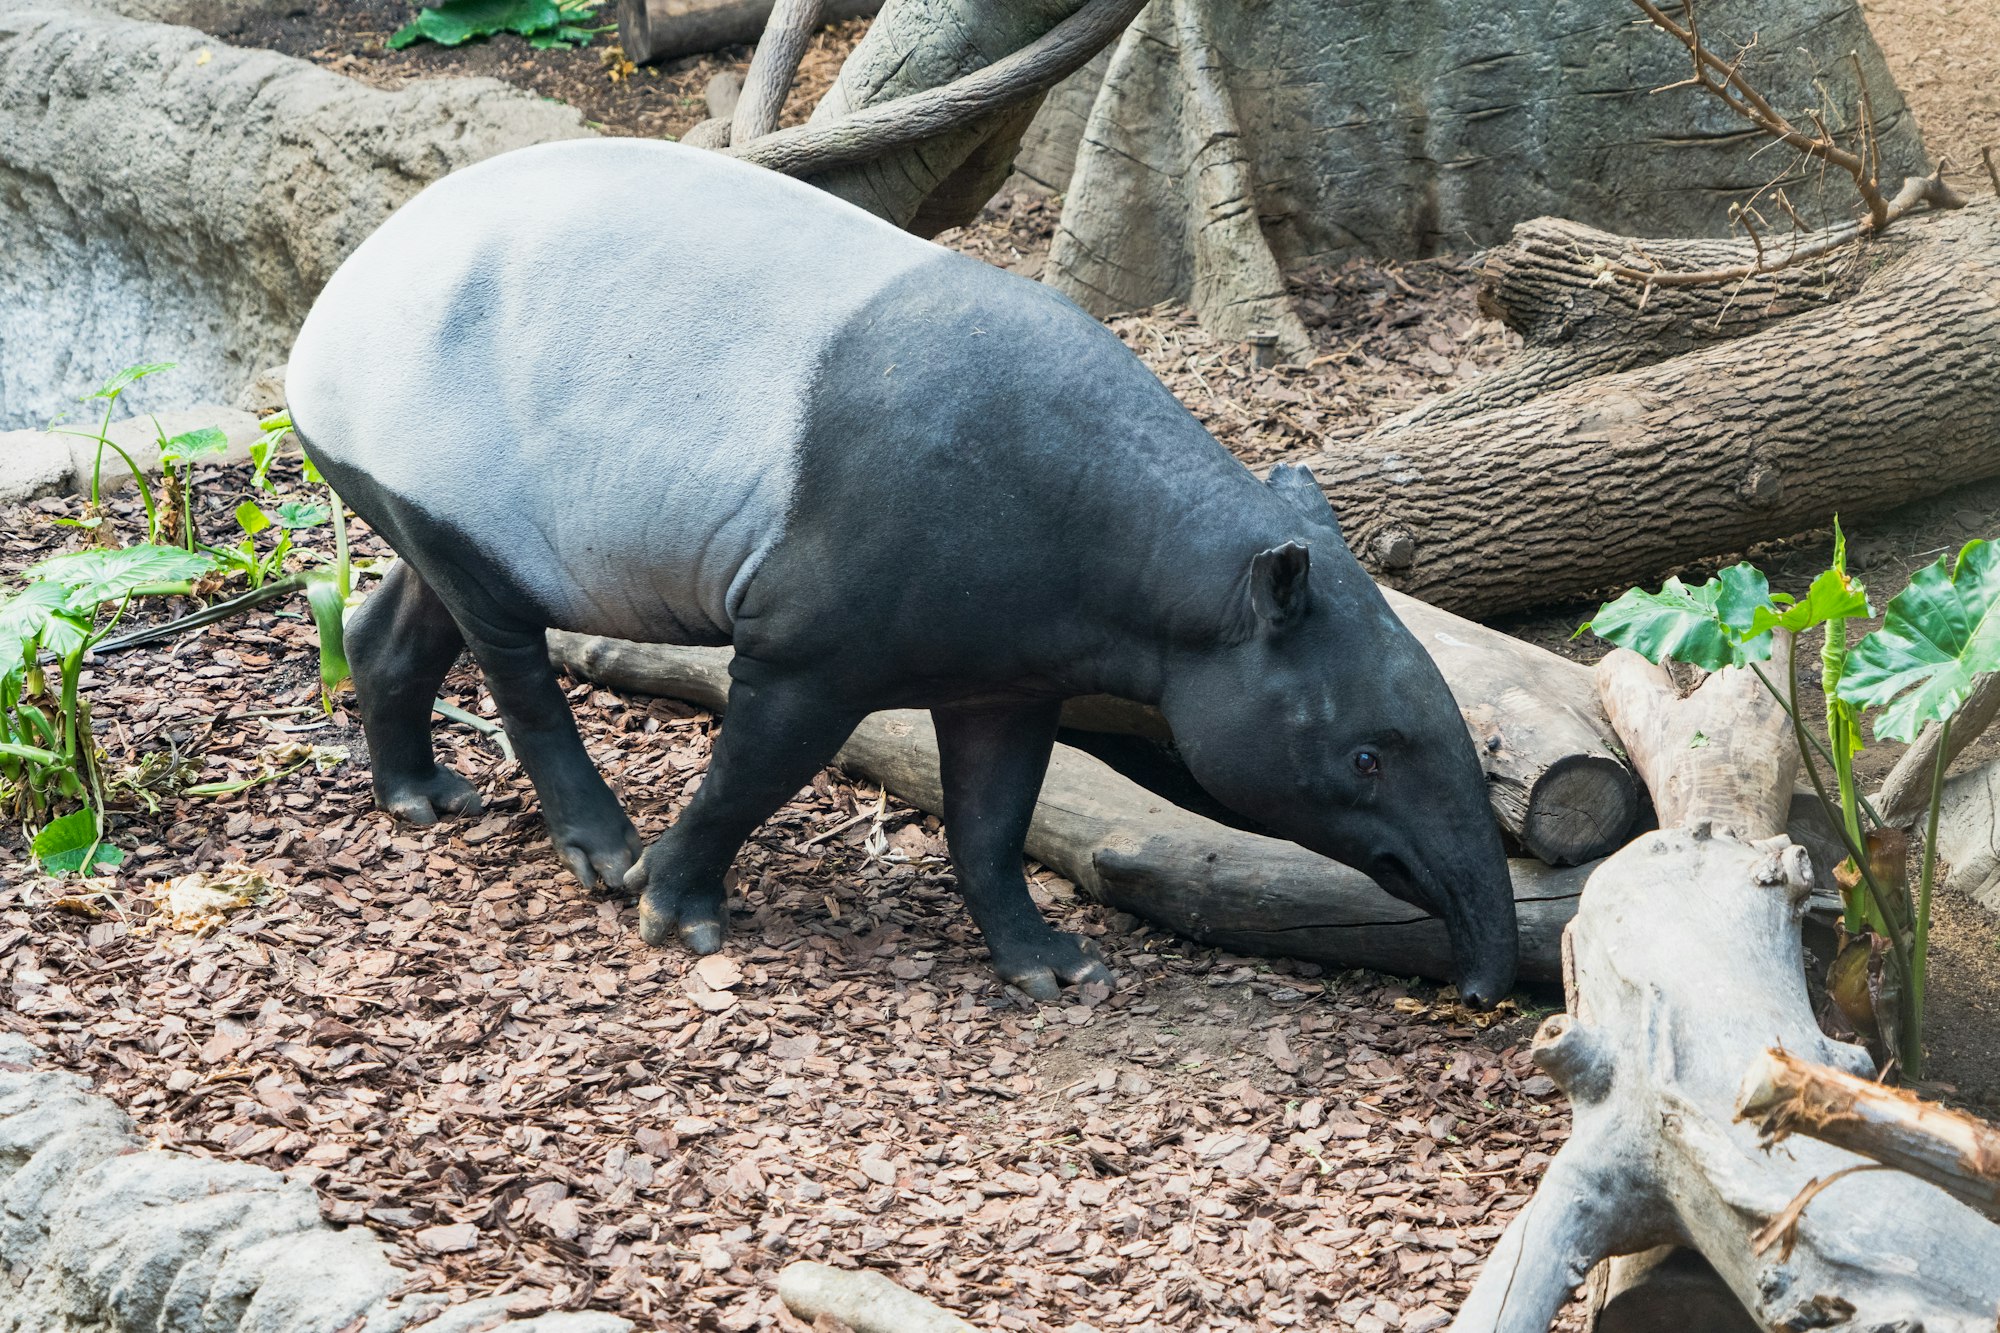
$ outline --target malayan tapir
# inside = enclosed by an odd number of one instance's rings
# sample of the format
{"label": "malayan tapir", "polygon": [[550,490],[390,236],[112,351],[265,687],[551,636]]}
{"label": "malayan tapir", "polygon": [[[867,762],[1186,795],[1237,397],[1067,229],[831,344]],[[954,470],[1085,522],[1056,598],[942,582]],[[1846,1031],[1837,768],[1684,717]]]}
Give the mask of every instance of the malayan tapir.
{"label": "malayan tapir", "polygon": [[[560,856],[585,884],[639,890],[642,937],[712,953],[725,938],[724,876],[745,837],[812,778],[871,710],[928,707],[940,747],[946,830],[959,887],[1003,978],[1046,1000],[1063,984],[1110,980],[1094,948],[1043,920],[1023,879],[1023,845],[1066,697],[1102,692],[1159,706],[1193,775],[1217,799],[1268,828],[1355,868],[1447,923],[1465,998],[1491,1004],[1512,985],[1518,952],[1508,869],[1471,740],[1438,671],[1346,548],[1326,499],[1302,468],[1259,480],[1215,441],[1115,335],[1049,288],[921,240],[813,187],[703,149],[608,138],[535,146],[488,160],[432,184],[388,220],[336,272],[308,316],[288,366],[288,405],[308,455],[401,558],[349,627],[349,651],[379,804],[419,825],[480,806],[471,785],[433,760],[430,703],[462,647],[478,660]],[[544,646],[548,627],[640,641],[735,647],[726,715],[705,779],[674,825],[647,849],[584,750]]]}

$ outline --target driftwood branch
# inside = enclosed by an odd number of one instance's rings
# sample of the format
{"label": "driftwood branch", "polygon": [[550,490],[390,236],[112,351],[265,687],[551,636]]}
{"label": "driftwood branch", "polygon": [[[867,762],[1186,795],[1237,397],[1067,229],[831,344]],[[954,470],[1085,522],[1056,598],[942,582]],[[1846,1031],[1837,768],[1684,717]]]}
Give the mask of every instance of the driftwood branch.
{"label": "driftwood branch", "polygon": [[740,94],[732,111],[730,143],[747,144],[775,129],[786,98],[811,39],[822,19],[824,0],[777,0],[755,51]]}
{"label": "driftwood branch", "polygon": [[[1201,942],[1248,953],[1279,955],[1448,981],[1455,974],[1444,924],[1389,896],[1361,873],[1283,841],[1229,827],[1174,806],[1073,747],[1056,746],[1027,839],[1027,854],[1072,881],[1087,896]],[[551,661],[574,675],[610,688],[680,698],[720,711],[727,703],[729,650],[645,645],[553,632],[548,636]],[[928,713],[900,710],[871,715],[858,727],[835,761],[930,813],[943,812],[935,737]],[[1554,981],[1559,971],[1560,937],[1589,868],[1552,869],[1537,860],[1512,861],[1523,980]]]}
{"label": "driftwood branch", "polygon": [[1081,67],[1125,28],[1147,0],[1088,0],[1083,6],[1022,49],[945,85],[869,107],[829,123],[800,126],[767,134],[754,142],[730,147],[729,154],[788,175],[803,176],[858,163],[951,131],[998,110],[1035,97]]}
{"label": "driftwood branch", "polygon": [[1767,1143],[1776,1143],[1795,1133],[1843,1148],[1926,1181],[2000,1222],[2000,1128],[1922,1099],[1911,1093],[1808,1062],[1775,1048],[1753,1065],[1745,1077],[1737,1109],[1739,1118],[1754,1121]]}
{"label": "driftwood branch", "polygon": [[2000,1229],[1939,1189],[1906,1174],[1873,1168],[1866,1158],[1808,1139],[1769,1153],[1735,1116],[1742,1076],[1774,1042],[1817,1062],[1858,1071],[1873,1067],[1864,1051],[1829,1040],[1814,1021],[1798,930],[1815,879],[1805,850],[1779,834],[1791,784],[1790,766],[1764,752],[1792,750],[1779,707],[1745,671],[1718,672],[1685,699],[1641,661],[1615,655],[1598,668],[1609,712],[1666,821],[1694,821],[1642,836],[1593,872],[1564,943],[1569,1013],[1549,1018],[1536,1038],[1534,1058],[1572,1097],[1575,1127],[1534,1198],[1508,1228],[1452,1327],[1462,1333],[1542,1333],[1585,1273],[1603,1258],[1677,1244],[1698,1250],[1760,1328],[1905,1327],[1987,1333],[2000,1306]]}
{"label": "driftwood branch", "polygon": [[[617,0],[616,15],[621,46],[631,60],[644,64],[756,41],[767,30],[774,0]],[[824,23],[873,16],[882,5],[882,0],[825,0]]]}
{"label": "driftwood branch", "polygon": [[827,1316],[856,1333],[977,1333],[973,1325],[874,1271],[848,1270],[811,1262],[794,1262],[780,1272],[777,1285],[779,1297],[794,1316],[810,1323]]}

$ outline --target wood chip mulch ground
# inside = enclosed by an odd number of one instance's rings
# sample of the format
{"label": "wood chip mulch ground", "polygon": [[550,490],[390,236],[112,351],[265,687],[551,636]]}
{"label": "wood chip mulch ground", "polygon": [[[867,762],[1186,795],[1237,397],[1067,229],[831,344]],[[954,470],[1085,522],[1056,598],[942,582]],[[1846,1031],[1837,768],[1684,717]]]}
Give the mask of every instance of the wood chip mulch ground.
{"label": "wood chip mulch ground", "polygon": [[[989,1328],[1440,1329],[1568,1129],[1564,1103],[1525,1055],[1536,1014],[1514,1010],[1487,1028],[1428,986],[1204,951],[1080,899],[1068,882],[1036,868],[1034,890],[1058,925],[1096,937],[1119,977],[1117,993],[1042,1007],[997,982],[954,891],[937,821],[829,771],[755,835],[735,868],[729,947],[705,961],[638,944],[631,904],[587,896],[556,863],[525,777],[470,728],[439,724],[442,756],[481,786],[489,813],[419,831],[371,809],[364,747],[349,712],[318,709],[313,632],[300,604],[95,663],[86,683],[112,771],[153,763],[120,800],[113,836],[132,856],[114,876],[58,883],[32,874],[18,829],[0,833],[0,1019],[91,1079],[161,1145],[266,1164],[317,1186],[330,1221],[367,1226],[395,1245],[420,1283],[455,1296],[511,1292],[514,1309],[611,1308],[652,1329],[797,1327],[773,1295],[776,1270],[798,1257],[875,1267]],[[1260,468],[1468,375],[1504,350],[1504,335],[1478,319],[1456,266],[1436,264],[1307,273],[1299,289],[1324,347],[1311,367],[1261,371],[1168,308],[1114,324],[1231,447]],[[574,685],[570,695],[591,751],[648,839],[661,832],[700,778],[717,720],[695,708]],[[0,511],[0,570],[12,572],[74,542],[70,500]],[[1021,196],[956,241],[1031,266],[1047,237],[1047,202]],[[192,874],[265,896],[204,929],[177,927],[166,905]],[[177,786],[268,774],[302,743],[346,752],[219,800],[177,794]],[[220,538],[248,485],[247,468],[202,473],[205,530]],[[446,688],[451,702],[492,717],[473,671],[462,666]],[[139,514],[129,492],[113,508],[129,537]]]}

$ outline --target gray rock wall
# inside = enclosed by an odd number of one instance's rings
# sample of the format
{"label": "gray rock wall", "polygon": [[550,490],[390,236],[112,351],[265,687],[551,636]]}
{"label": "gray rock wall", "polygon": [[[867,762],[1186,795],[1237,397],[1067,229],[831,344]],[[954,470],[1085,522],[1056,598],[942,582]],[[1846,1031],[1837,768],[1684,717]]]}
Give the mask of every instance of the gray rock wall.
{"label": "gray rock wall", "polygon": [[[1515,223],[1550,214],[1637,236],[1726,234],[1729,205],[1793,166],[1786,155],[1706,92],[1653,90],[1688,77],[1692,63],[1679,43],[1648,25],[1630,0],[1200,0],[1254,175],[1252,208],[1281,264],[1362,254],[1408,257],[1469,250],[1504,239]],[[1099,314],[1187,296],[1197,283],[1193,237],[1202,220],[1190,167],[1206,141],[1185,110],[1173,0],[1154,0],[1115,50],[1081,136],[1047,280]],[[1788,116],[1823,106],[1834,125],[1846,123],[1860,103],[1849,52],[1858,53],[1872,94],[1887,186],[1926,166],[1918,133],[1854,0],[1705,0],[1699,8],[1706,40],[1724,57],[1755,37],[1744,72]],[[1027,168],[1043,180],[1064,167],[1057,139],[1075,125],[1068,97],[1086,86],[1081,74],[1051,95],[1044,123],[1029,130]],[[1850,181],[1830,171],[1823,194],[1811,181],[1793,181],[1790,196],[1809,217],[1848,217],[1857,203]]]}
{"label": "gray rock wall", "polygon": [[314,1191],[261,1167],[148,1149],[126,1115],[72,1074],[36,1068],[36,1048],[15,1035],[0,1033],[0,1333],[336,1333],[359,1324],[362,1333],[398,1333],[421,1324],[426,1333],[460,1333],[493,1327],[511,1333],[628,1333],[629,1321],[601,1313],[552,1314],[506,1322],[504,1297],[450,1307],[436,1295],[391,1300],[411,1275],[390,1265],[381,1243],[361,1227],[336,1230],[322,1223]]}
{"label": "gray rock wall", "polygon": [[282,361],[312,299],[340,260],[412,193],[453,169],[513,147],[589,134],[575,111],[487,80],[425,80],[393,92],[378,90],[277,53],[235,49],[200,32],[23,0],[0,0],[0,316],[0,430],[40,426],[117,368],[143,360],[177,361],[177,371],[142,382],[125,401],[134,408],[162,408],[233,399],[260,368]]}

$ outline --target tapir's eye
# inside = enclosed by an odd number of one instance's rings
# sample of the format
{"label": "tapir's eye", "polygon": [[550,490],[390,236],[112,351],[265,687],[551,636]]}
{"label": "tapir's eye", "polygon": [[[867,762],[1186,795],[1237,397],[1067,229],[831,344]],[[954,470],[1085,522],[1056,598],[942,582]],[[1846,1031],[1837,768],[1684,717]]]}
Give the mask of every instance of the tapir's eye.
{"label": "tapir's eye", "polygon": [[1356,752],[1353,760],[1357,772],[1366,777],[1379,776],[1381,769],[1381,762],[1376,752],[1368,749],[1364,749]]}

